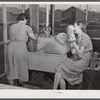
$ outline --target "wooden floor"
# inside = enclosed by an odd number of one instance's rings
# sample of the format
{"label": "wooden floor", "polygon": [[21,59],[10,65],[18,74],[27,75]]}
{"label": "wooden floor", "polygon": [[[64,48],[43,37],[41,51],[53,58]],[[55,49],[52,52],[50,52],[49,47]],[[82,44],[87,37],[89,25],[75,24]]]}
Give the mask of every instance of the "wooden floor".
{"label": "wooden floor", "polygon": [[[84,72],[84,76],[83,81],[79,86],[77,85],[74,86],[69,88],[69,89],[73,88],[71,89],[75,89],[78,90],[76,89],[84,90],[82,89],[87,90],[92,90],[90,89],[95,90],[100,90],[100,76],[99,78],[100,74],[100,53],[96,52],[93,54],[93,59],[92,59],[90,64],[88,68],[88,70],[87,68]],[[54,74],[55,73],[47,73],[36,71],[34,71],[30,70],[29,72],[31,75],[29,82],[28,82],[22,86],[25,88],[30,89],[51,89],[53,88]],[[4,84],[8,84],[8,82],[5,76],[1,78],[0,79],[0,83]]]}
{"label": "wooden floor", "polygon": [[[33,71],[31,73],[31,79],[26,83],[22,86],[23,88],[32,89],[52,89],[53,87],[53,82],[54,81],[49,78],[53,77],[51,78],[53,79],[54,74],[50,73],[47,74],[47,72],[45,76],[45,73],[41,72],[37,72]],[[0,84],[4,84],[6,89],[8,87],[9,90],[9,88],[13,89],[15,87],[5,86],[8,85],[9,85],[8,80],[7,81],[6,76],[2,76],[4,77],[0,78]],[[3,89],[5,87],[1,87],[0,85],[0,89]],[[20,88],[19,86],[18,90]]]}
{"label": "wooden floor", "polygon": [[22,89],[20,90],[25,89],[23,90],[27,89],[27,88],[15,86],[13,86],[5,84],[0,84],[0,89]]}

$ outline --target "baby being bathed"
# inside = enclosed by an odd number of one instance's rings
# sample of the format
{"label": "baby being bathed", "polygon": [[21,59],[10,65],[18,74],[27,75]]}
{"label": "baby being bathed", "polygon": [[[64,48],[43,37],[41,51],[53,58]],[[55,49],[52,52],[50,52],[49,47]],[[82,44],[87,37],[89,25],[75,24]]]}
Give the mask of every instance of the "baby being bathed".
{"label": "baby being bathed", "polygon": [[[39,43],[38,44],[38,48],[41,43],[41,48],[39,49],[44,48],[42,49],[44,53],[53,54],[59,54],[64,55],[71,51],[74,55],[75,51],[73,48],[71,44],[71,42],[76,41],[76,39],[74,35],[74,31],[73,33],[74,29],[74,26],[70,25],[68,28],[68,31],[65,31],[68,33],[60,33],[56,36],[52,38],[42,38],[38,39]],[[73,31],[69,31],[72,30],[73,29]]]}

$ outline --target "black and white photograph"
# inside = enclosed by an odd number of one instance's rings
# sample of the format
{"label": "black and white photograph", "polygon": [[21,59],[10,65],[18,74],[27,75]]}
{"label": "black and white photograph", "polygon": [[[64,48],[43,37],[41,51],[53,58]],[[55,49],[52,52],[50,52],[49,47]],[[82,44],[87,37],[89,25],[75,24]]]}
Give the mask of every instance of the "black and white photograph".
{"label": "black and white photograph", "polygon": [[0,2],[0,90],[4,90],[8,89],[9,90],[34,90],[38,91],[45,90],[51,90],[54,94],[57,89],[59,96],[64,92],[59,92],[61,91],[70,90],[86,90],[84,91],[91,90],[100,90],[100,2],[89,3],[75,2],[67,3],[69,2],[55,3],[57,2],[33,3],[18,2],[16,3],[4,3]]}

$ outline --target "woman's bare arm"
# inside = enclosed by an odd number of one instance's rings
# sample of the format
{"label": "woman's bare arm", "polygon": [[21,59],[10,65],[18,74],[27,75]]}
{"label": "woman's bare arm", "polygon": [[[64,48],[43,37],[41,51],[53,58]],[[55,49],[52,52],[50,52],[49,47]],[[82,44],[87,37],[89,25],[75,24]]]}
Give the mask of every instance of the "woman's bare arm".
{"label": "woman's bare arm", "polygon": [[75,49],[79,57],[80,58],[81,58],[85,50],[85,47],[82,46],[80,49],[79,47],[76,43],[76,42],[71,43],[73,44],[73,46]]}
{"label": "woman's bare arm", "polygon": [[32,33],[28,34],[28,35],[31,39],[36,40],[37,38],[37,36]]}

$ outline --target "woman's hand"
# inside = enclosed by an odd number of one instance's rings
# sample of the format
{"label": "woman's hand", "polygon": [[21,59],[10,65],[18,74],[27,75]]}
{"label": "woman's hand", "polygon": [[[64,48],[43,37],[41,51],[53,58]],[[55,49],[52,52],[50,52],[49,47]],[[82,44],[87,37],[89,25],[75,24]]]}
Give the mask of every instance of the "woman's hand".
{"label": "woman's hand", "polygon": [[71,48],[74,48],[74,42],[76,41],[70,41],[69,43]]}
{"label": "woman's hand", "polygon": [[77,39],[76,38],[74,34],[75,33],[71,34],[70,35],[68,41],[73,42]]}
{"label": "woman's hand", "polygon": [[85,46],[84,48],[83,46],[79,48],[79,46],[75,43],[77,42],[73,42],[72,44],[79,57],[80,58],[82,58],[82,56],[85,50]]}

